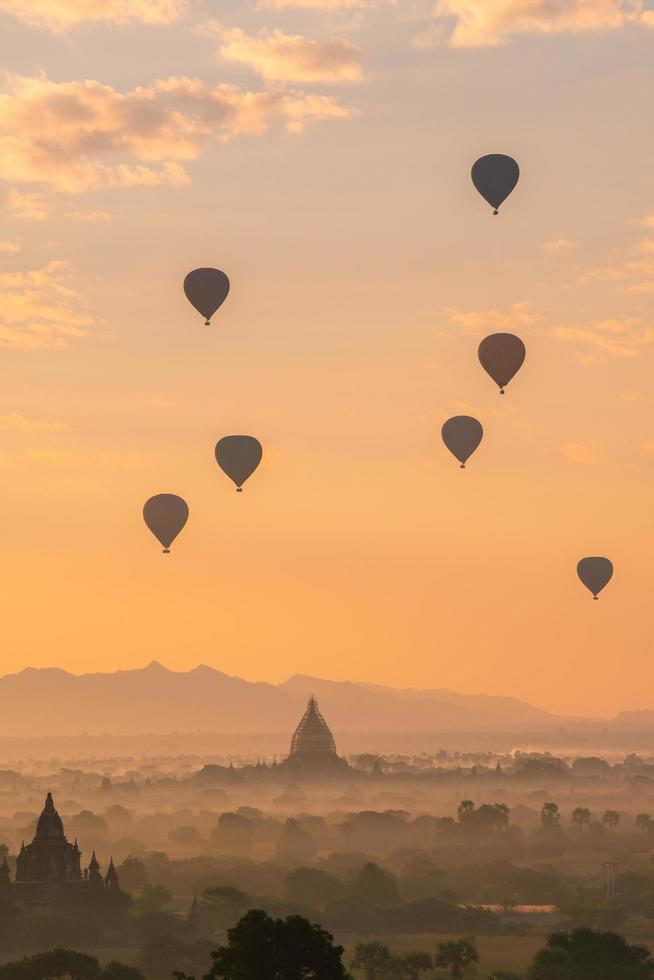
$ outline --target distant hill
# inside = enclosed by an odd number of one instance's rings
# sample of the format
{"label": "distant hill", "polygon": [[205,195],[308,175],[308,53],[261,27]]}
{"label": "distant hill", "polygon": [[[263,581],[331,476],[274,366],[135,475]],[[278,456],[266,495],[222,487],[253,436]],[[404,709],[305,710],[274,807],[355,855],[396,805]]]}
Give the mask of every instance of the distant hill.
{"label": "distant hill", "polygon": [[29,669],[0,678],[0,736],[103,734],[126,734],[207,732],[240,734],[290,733],[299,720],[309,694],[314,693],[334,732],[434,733],[463,732],[550,732],[574,721],[541,710],[513,698],[458,694],[447,690],[398,689],[372,684],[331,681],[297,674],[280,685],[246,681],[203,665],[187,672],[171,671],[154,661],[145,668],[77,676],[57,668]]}

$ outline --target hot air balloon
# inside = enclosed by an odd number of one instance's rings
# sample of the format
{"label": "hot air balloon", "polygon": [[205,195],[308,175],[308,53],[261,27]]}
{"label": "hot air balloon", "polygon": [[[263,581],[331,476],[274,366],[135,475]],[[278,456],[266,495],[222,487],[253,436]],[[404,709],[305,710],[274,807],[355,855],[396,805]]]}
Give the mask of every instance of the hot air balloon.
{"label": "hot air balloon", "polygon": [[465,463],[479,445],[483,436],[483,428],[480,422],[472,417],[463,415],[450,418],[443,424],[441,432],[445,445],[460,463],[461,468],[465,468]]}
{"label": "hot air balloon", "polygon": [[189,514],[188,504],[180,497],[174,494],[162,493],[148,499],[143,508],[143,515],[146,525],[162,545],[164,554],[170,553],[170,546],[187,522]]}
{"label": "hot air balloon", "polygon": [[210,325],[210,319],[223,303],[229,293],[230,283],[226,274],[219,270],[211,268],[200,268],[192,271],[185,277],[183,286],[186,297],[195,308],[205,319],[206,325]]}
{"label": "hot air balloon", "polygon": [[611,579],[613,574],[613,565],[611,561],[604,557],[586,557],[579,561],[577,567],[577,573],[581,581],[591,592],[595,600],[598,600],[598,595]]}
{"label": "hot air balloon", "polygon": [[262,446],[255,437],[244,435],[232,435],[221,438],[216,445],[215,450],[216,461],[225,474],[236,484],[237,492],[242,492],[242,486],[257,468],[262,458],[263,452]]}
{"label": "hot air balloon", "polygon": [[504,389],[523,364],[526,354],[525,346],[522,340],[516,336],[508,333],[498,333],[487,336],[479,345],[478,354],[481,365],[490,376],[500,387],[500,393],[504,395]]}
{"label": "hot air balloon", "polygon": [[513,158],[503,154],[489,154],[478,159],[472,167],[471,175],[474,186],[480,194],[493,208],[496,216],[500,206],[510,194],[517,184],[520,174],[519,166]]}

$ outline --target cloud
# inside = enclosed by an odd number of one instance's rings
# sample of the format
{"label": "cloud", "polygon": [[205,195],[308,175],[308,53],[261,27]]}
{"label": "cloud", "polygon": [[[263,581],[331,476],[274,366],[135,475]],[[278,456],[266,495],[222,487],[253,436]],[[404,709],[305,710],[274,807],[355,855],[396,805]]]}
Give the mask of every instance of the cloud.
{"label": "cloud", "polygon": [[654,238],[643,238],[631,246],[624,256],[611,264],[595,267],[588,270],[579,277],[577,282],[581,284],[587,284],[595,282],[613,282],[620,286],[625,292],[646,293],[654,292]]}
{"label": "cloud", "polygon": [[346,9],[357,9],[372,6],[376,0],[259,0],[258,9],[308,9],[324,11],[330,11]]}
{"label": "cloud", "polygon": [[46,28],[57,32],[62,31],[84,22],[105,22],[122,24],[131,21],[147,24],[168,24],[181,18],[188,8],[186,0],[0,0],[0,12],[8,13],[28,25]]}
{"label": "cloud", "polygon": [[30,466],[56,469],[69,468],[120,469],[139,469],[145,465],[145,460],[141,455],[134,453],[127,453],[112,451],[104,451],[93,453],[74,453],[61,449],[49,447],[31,449],[16,453],[0,452],[0,467],[8,468]]}
{"label": "cloud", "polygon": [[553,331],[554,336],[565,341],[576,343],[582,350],[581,359],[586,365],[612,357],[632,358],[638,356],[642,348],[654,342],[654,328],[648,325],[638,318],[626,316],[621,319],[611,319],[603,320],[587,326],[558,326]]}
{"label": "cloud", "polygon": [[65,212],[65,216],[74,220],[84,222],[95,224],[104,223],[113,219],[114,215],[109,212],[101,210],[76,210]]}
{"label": "cloud", "polygon": [[543,317],[530,311],[530,303],[518,302],[513,304],[508,312],[493,310],[477,312],[465,312],[451,308],[446,311],[453,323],[466,329],[475,332],[483,330],[489,333],[499,331],[510,331],[514,329],[528,327],[541,321]]}
{"label": "cloud", "polygon": [[541,243],[540,247],[545,251],[552,254],[555,254],[567,251],[578,246],[577,242],[572,241],[565,239],[559,239]]}
{"label": "cloud", "polygon": [[591,445],[578,443],[570,443],[562,447],[562,452],[564,456],[568,461],[587,465],[599,465],[604,462],[604,458],[600,451],[595,447]]}
{"label": "cloud", "polygon": [[261,134],[278,121],[290,131],[299,133],[309,121],[351,118],[355,113],[329,96],[292,91],[247,91],[225,83],[212,87],[197,79],[173,76],[124,93],[97,81],[52,82],[43,75],[30,77],[7,75],[7,89],[0,97],[0,178],[13,183],[42,183],[63,192],[76,193],[103,187],[122,187],[165,184],[176,186],[188,183],[188,175],[179,161],[196,160],[206,143],[216,137],[226,140],[245,134]]}
{"label": "cloud", "polygon": [[587,31],[619,28],[629,22],[638,22],[654,27],[654,12],[645,10],[642,0],[438,0],[435,13],[437,17],[454,18],[454,25],[449,41],[451,47],[496,46],[505,42],[512,35],[523,33],[540,33],[551,34],[569,31]]}
{"label": "cloud", "polygon": [[68,262],[58,260],[49,262],[45,267],[33,270],[0,274],[0,348],[11,348],[19,350],[29,350],[66,347],[73,340],[89,336],[95,322],[87,312],[80,294],[73,286],[74,270]]}
{"label": "cloud", "polygon": [[0,253],[9,254],[17,253],[22,250],[22,245],[19,243],[11,241],[4,241],[0,240]]}
{"label": "cloud", "polygon": [[0,415],[0,432],[11,432],[24,434],[41,433],[45,432],[50,433],[54,433],[67,430],[69,426],[63,422],[36,419],[30,418],[14,413],[8,413],[10,414]]}
{"label": "cloud", "polygon": [[11,188],[6,192],[0,195],[0,199],[11,217],[31,221],[42,221],[47,217],[48,212],[44,196],[39,193],[22,193],[15,188]]}
{"label": "cloud", "polygon": [[269,31],[263,30],[255,38],[238,28],[223,29],[215,23],[215,28],[221,38],[219,50],[223,59],[246,64],[268,81],[286,81],[310,84],[320,82],[336,83],[360,81],[362,77],[361,50],[338,37],[322,43],[299,35],[287,35],[278,30]]}

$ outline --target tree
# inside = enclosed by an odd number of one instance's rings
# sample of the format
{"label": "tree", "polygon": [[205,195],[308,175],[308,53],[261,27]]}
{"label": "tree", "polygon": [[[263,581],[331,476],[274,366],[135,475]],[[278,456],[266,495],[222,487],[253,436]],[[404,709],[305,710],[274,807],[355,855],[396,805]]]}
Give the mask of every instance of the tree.
{"label": "tree", "polygon": [[145,865],[140,859],[129,855],[117,869],[119,875],[120,887],[129,892],[139,892],[143,889],[147,882],[147,873]]}
{"label": "tree", "polygon": [[591,820],[591,813],[589,809],[580,807],[577,807],[573,812],[571,818],[571,822],[577,825],[580,832],[583,832],[583,827],[589,824]]}
{"label": "tree", "polygon": [[311,907],[320,910],[330,902],[342,897],[345,889],[341,880],[320,869],[300,867],[290,873],[285,880],[285,896],[287,901]]}
{"label": "tree", "polygon": [[399,904],[400,898],[397,882],[394,877],[374,863],[370,862],[361,868],[358,874],[349,882],[349,893],[353,896],[366,899],[377,906],[384,907]]}
{"label": "tree", "polygon": [[560,813],[558,805],[553,802],[547,802],[542,805],[540,817],[541,826],[550,829],[554,827],[558,827],[560,823]]}
{"label": "tree", "polygon": [[316,852],[317,848],[311,835],[301,828],[297,820],[289,817],[286,822],[277,846],[277,852],[280,857],[296,861],[310,860]]}
{"label": "tree", "polygon": [[388,975],[394,964],[392,956],[388,946],[376,941],[361,943],[356,945],[351,966],[355,969],[364,971],[366,980],[380,980]]}
{"label": "tree", "polygon": [[614,932],[604,932],[583,928],[568,932],[557,932],[549,936],[545,947],[537,953],[527,975],[529,980],[617,980],[649,980],[654,977],[654,962],[645,946],[628,944],[624,937]]}
{"label": "tree", "polygon": [[637,815],[635,819],[635,823],[636,827],[646,833],[650,828],[651,822],[651,816],[646,813],[642,813]]}
{"label": "tree", "polygon": [[489,980],[522,980],[519,976],[513,972],[509,971],[500,970],[492,974],[489,978]]}
{"label": "tree", "polygon": [[457,941],[450,940],[439,944],[434,961],[435,966],[449,968],[451,977],[458,980],[464,976],[464,971],[466,967],[479,961],[479,954],[472,940],[464,937]]}
{"label": "tree", "polygon": [[608,826],[610,834],[614,832],[620,820],[620,816],[618,812],[614,810],[607,810],[603,817],[603,822]]}
{"label": "tree", "polygon": [[98,976],[97,980],[147,980],[144,974],[139,970],[116,961],[110,961],[104,968]]}
{"label": "tree", "polygon": [[21,961],[7,964],[0,967],[0,980],[97,980],[100,972],[100,965],[96,958],[73,950],[62,948],[58,948],[53,950],[26,957]]}
{"label": "tree", "polygon": [[420,980],[420,974],[427,970],[431,970],[433,966],[432,958],[428,953],[422,952],[411,952],[399,956],[395,961],[397,971],[404,980]]}
{"label": "tree", "polygon": [[168,889],[161,885],[145,885],[140,894],[134,903],[134,910],[141,914],[151,914],[161,912],[172,900],[172,895]]}
{"label": "tree", "polygon": [[351,980],[346,972],[342,962],[343,947],[334,945],[333,937],[319,926],[311,924],[306,918],[296,915],[281,919],[274,919],[261,910],[250,910],[228,933],[228,944],[211,953],[214,963],[204,980],[308,980]]}
{"label": "tree", "polygon": [[474,821],[475,813],[475,805],[473,801],[469,800],[462,800],[457,809],[457,814],[460,825],[469,825]]}

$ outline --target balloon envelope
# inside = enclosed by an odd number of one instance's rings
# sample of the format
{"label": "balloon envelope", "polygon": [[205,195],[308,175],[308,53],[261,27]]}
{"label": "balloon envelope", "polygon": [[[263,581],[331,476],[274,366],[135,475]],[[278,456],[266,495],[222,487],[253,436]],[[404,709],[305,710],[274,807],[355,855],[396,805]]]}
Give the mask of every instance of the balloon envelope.
{"label": "balloon envelope", "polygon": [[611,561],[604,557],[586,557],[579,561],[577,567],[577,572],[579,577],[582,582],[592,593],[596,600],[600,591],[608,584],[613,574],[613,565]]}
{"label": "balloon envelope", "polygon": [[497,333],[488,336],[479,344],[478,355],[482,367],[499,386],[501,393],[504,393],[504,388],[518,371],[524,362],[526,354],[526,349],[522,340],[516,336],[508,333]]}
{"label": "balloon envelope", "polygon": [[478,159],[472,167],[471,175],[474,186],[484,199],[493,207],[496,214],[500,206],[510,194],[517,184],[520,173],[518,163],[512,158],[503,154],[489,154]]}
{"label": "balloon envelope", "polygon": [[208,326],[211,318],[225,300],[229,292],[230,286],[229,280],[225,273],[219,270],[211,268],[202,268],[191,271],[185,278],[183,286],[186,297],[200,314],[204,317]]}
{"label": "balloon envelope", "polygon": [[464,468],[467,460],[478,447],[483,437],[483,427],[477,419],[469,416],[457,416],[449,419],[443,424],[441,432],[443,440],[446,446]]}
{"label": "balloon envelope", "polygon": [[234,435],[221,438],[215,448],[215,455],[217,463],[226,474],[236,485],[238,491],[240,491],[244,482],[251,476],[258,466],[262,458],[263,452],[262,446],[255,437],[244,435]]}
{"label": "balloon envelope", "polygon": [[177,495],[164,493],[156,495],[148,499],[143,508],[143,515],[146,525],[164,547],[164,553],[168,553],[171,545],[174,540],[186,524],[189,514],[189,508],[185,501]]}

